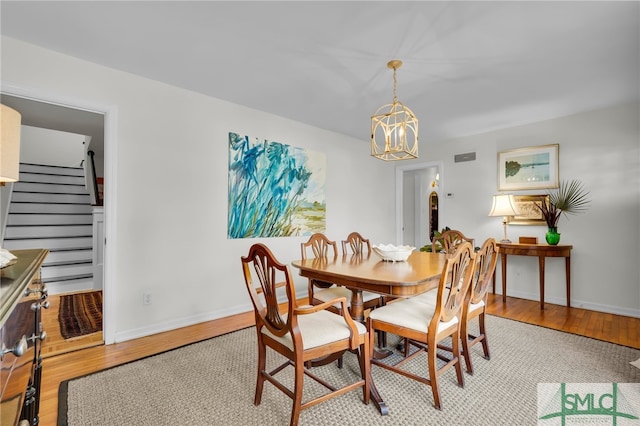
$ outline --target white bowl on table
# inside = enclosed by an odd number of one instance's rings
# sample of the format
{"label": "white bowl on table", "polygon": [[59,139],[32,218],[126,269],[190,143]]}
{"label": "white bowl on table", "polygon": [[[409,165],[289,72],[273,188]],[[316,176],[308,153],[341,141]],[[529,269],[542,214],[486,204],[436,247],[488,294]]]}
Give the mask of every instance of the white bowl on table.
{"label": "white bowl on table", "polygon": [[411,254],[415,249],[415,247],[406,245],[401,246],[397,246],[390,244],[380,244],[372,246],[372,250],[385,261],[390,261],[395,262],[406,261]]}

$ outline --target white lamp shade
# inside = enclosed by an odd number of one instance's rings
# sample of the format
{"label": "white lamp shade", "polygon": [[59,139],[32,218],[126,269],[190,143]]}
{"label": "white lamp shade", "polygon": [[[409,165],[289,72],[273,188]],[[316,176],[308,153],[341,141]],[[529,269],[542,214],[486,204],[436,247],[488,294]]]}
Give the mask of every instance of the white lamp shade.
{"label": "white lamp shade", "polygon": [[4,105],[0,105],[1,107],[0,114],[1,118],[0,149],[0,182],[14,182],[18,180],[19,176],[20,141],[21,121],[21,117],[20,113]]}
{"label": "white lamp shade", "polygon": [[514,199],[512,195],[502,194],[498,195],[493,195],[493,204],[488,216],[513,216],[518,214]]}

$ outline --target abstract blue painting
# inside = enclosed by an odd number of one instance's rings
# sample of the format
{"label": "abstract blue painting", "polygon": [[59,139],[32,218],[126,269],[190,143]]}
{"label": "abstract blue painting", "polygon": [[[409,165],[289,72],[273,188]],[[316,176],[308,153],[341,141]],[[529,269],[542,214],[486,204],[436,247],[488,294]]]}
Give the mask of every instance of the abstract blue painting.
{"label": "abstract blue painting", "polygon": [[278,142],[256,139],[252,142],[249,137],[229,132],[228,238],[257,238],[299,236],[310,235],[316,232],[325,232],[326,220],[325,186],[326,174],[326,158],[324,154],[309,151]]}

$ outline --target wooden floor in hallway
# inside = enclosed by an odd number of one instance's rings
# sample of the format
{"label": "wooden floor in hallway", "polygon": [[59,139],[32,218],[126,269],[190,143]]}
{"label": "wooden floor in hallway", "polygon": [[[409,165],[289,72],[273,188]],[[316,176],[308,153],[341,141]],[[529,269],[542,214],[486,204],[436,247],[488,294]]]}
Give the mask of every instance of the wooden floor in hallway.
{"label": "wooden floor in hallway", "polygon": [[103,345],[103,335],[102,331],[83,336],[76,337],[71,339],[65,340],[61,334],[58,318],[61,294],[56,295],[49,295],[47,299],[50,305],[49,308],[42,311],[42,318],[43,328],[46,332],[47,336],[43,343],[42,350],[42,356],[45,358],[99,345]]}

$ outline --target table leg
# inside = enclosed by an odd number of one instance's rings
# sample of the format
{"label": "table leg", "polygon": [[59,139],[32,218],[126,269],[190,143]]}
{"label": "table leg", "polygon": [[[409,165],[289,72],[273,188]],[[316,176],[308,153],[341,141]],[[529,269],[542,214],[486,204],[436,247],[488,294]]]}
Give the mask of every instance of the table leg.
{"label": "table leg", "polygon": [[[351,288],[352,296],[351,300],[350,313],[353,319],[364,324],[365,322],[364,317],[363,298],[362,294],[362,290]],[[379,359],[385,358],[393,353],[393,351],[381,347],[377,347],[379,348],[374,348],[374,358]]]}
{"label": "table leg", "polygon": [[364,318],[363,299],[362,290],[355,289],[351,289],[352,294],[350,308],[350,313],[353,319],[359,322],[364,323]]}
{"label": "table leg", "polygon": [[[352,296],[351,300],[350,313],[353,319],[362,323],[364,323],[364,314],[362,290],[351,288]],[[371,377],[370,384],[370,394],[371,398],[381,414],[382,415],[387,415],[389,411],[384,401],[377,390],[375,383]],[[384,358],[390,355],[393,351],[382,348],[374,348],[373,353],[373,358],[378,359]]]}
{"label": "table leg", "polygon": [[570,307],[571,300],[570,295],[570,274],[571,276],[570,269],[570,256],[565,257],[566,280],[566,289],[567,307]]}
{"label": "table leg", "polygon": [[540,296],[540,309],[544,311],[544,298],[545,276],[545,256],[539,256],[539,274]]}
{"label": "table leg", "polygon": [[501,261],[502,283],[502,299],[503,303],[506,303],[506,298],[507,276],[507,254],[505,253],[501,253]]}

